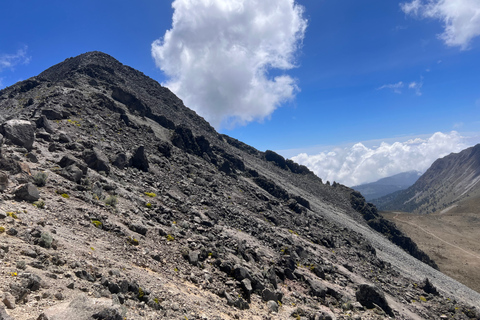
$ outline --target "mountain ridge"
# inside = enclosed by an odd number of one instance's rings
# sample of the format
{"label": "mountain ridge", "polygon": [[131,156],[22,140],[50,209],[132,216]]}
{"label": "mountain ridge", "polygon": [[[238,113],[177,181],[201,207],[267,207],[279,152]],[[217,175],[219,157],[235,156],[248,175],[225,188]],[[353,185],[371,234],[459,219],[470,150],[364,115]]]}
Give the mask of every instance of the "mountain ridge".
{"label": "mountain ridge", "polygon": [[425,214],[447,209],[464,201],[480,198],[480,153],[480,143],[457,153],[452,153],[442,158],[436,160],[426,172],[408,189],[386,197],[374,200],[381,210],[396,210],[421,214]]}
{"label": "mountain ridge", "polygon": [[359,191],[365,198],[368,201],[379,198],[398,191],[406,189],[415,183],[418,179],[421,173],[417,171],[408,171],[391,176],[380,179],[374,182],[353,186],[352,189]]}
{"label": "mountain ridge", "polygon": [[262,152],[235,139],[218,133],[205,121],[183,105],[168,89],[103,53],[92,52],[65,61],[32,78],[0,91],[1,138],[0,179],[2,204],[0,212],[1,238],[1,301],[15,319],[56,319],[67,314],[85,319],[146,319],[150,318],[227,319],[343,319],[345,315],[365,319],[378,319],[390,316],[400,319],[435,319],[444,314],[466,320],[479,315],[474,305],[480,295],[414,258],[372,228],[408,245],[405,250],[420,253],[393,225],[383,220],[361,195],[340,184],[325,184],[309,170],[269,150]]}

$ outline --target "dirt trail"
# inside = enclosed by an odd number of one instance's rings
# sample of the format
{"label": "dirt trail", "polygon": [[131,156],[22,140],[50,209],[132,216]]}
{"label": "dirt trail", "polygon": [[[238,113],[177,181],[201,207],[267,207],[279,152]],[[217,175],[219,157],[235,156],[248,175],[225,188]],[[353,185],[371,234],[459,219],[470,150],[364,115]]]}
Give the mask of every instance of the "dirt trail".
{"label": "dirt trail", "polygon": [[393,218],[393,219],[419,229],[437,239],[463,252],[476,258],[480,259],[480,255],[473,253],[462,248],[443,239],[431,232],[416,224],[398,218],[399,214],[401,213],[397,213]]}

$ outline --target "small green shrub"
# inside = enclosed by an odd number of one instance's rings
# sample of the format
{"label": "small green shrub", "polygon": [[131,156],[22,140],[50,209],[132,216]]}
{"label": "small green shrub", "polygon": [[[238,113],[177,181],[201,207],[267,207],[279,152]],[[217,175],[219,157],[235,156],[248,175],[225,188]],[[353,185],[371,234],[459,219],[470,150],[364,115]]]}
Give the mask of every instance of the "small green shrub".
{"label": "small green shrub", "polygon": [[156,194],[154,193],[148,192],[144,192],[145,195],[149,197],[156,197]]}
{"label": "small green shrub", "polygon": [[419,299],[419,300],[423,302],[427,302],[427,300],[424,296],[420,296]]}
{"label": "small green shrub", "polygon": [[147,203],[144,205],[148,208],[152,208],[152,204],[151,203]]}
{"label": "small green shrub", "polygon": [[38,172],[34,177],[34,184],[38,186],[38,187],[42,187],[46,185],[47,177],[48,179],[48,174],[44,172]]}
{"label": "small green shrub", "polygon": [[137,246],[139,245],[139,241],[136,239],[132,237],[128,237],[127,240],[128,243],[132,245]]}
{"label": "small green shrub", "polygon": [[137,295],[140,300],[145,296],[145,294],[142,288],[140,286],[138,290],[138,295]]}
{"label": "small green shrub", "polygon": [[44,209],[45,207],[45,202],[43,200],[39,200],[34,202],[33,201],[33,206],[34,206],[40,209]]}
{"label": "small green shrub", "polygon": [[175,239],[173,235],[169,234],[168,234],[164,237],[166,237],[167,241],[174,241]]}
{"label": "small green shrub", "polygon": [[116,206],[118,201],[117,196],[113,195],[108,196],[105,200],[105,204],[111,206],[111,207],[115,207]]}
{"label": "small green shrub", "polygon": [[18,217],[16,213],[14,212],[7,212],[7,214],[6,212],[7,216],[12,217],[14,219],[18,219]]}
{"label": "small green shrub", "polygon": [[51,248],[53,240],[52,236],[47,232],[42,232],[41,235],[40,239],[38,244],[42,247],[47,249]]}
{"label": "small green shrub", "polygon": [[102,229],[103,225],[103,223],[101,221],[95,220],[90,221],[92,222],[92,224],[96,225],[94,226],[100,229]]}
{"label": "small green shrub", "polygon": [[0,233],[6,232],[4,231],[6,230],[4,226],[0,226]]}
{"label": "small green shrub", "polygon": [[61,196],[66,199],[69,199],[70,197],[68,194],[64,193],[62,193]]}

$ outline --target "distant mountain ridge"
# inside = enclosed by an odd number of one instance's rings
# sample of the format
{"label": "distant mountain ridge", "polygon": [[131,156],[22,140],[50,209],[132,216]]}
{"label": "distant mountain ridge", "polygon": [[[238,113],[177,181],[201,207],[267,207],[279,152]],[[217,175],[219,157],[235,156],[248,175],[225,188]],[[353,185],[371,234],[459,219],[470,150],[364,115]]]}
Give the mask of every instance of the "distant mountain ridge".
{"label": "distant mountain ridge", "polygon": [[466,201],[470,202],[480,198],[480,144],[464,150],[459,153],[453,153],[443,158],[436,160],[428,170],[409,188],[373,201],[380,210],[395,210],[422,214],[426,214],[450,208]]}
{"label": "distant mountain ridge", "polygon": [[406,189],[414,184],[422,174],[418,171],[409,171],[394,175],[389,177],[383,178],[378,181],[351,187],[353,189],[360,192],[365,198],[368,201],[379,198],[398,191]]}

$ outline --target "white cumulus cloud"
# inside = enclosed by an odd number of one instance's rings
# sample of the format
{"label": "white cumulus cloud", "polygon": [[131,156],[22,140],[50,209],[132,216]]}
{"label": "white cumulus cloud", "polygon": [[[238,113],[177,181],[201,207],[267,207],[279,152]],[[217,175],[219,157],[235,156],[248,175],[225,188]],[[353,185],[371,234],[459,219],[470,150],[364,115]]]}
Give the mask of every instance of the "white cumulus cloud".
{"label": "white cumulus cloud", "polygon": [[[252,121],[260,121],[268,117],[283,103],[292,99],[299,90],[296,79],[281,73],[296,66],[295,56],[301,46],[308,22],[303,17],[304,9],[293,0],[175,0],[172,5],[174,9],[172,28],[161,38],[152,43],[152,55],[157,65],[169,78],[165,85],[184,100],[185,104],[203,116],[216,127],[242,125]],[[274,77],[268,73],[274,70],[280,70]]]}
{"label": "white cumulus cloud", "polygon": [[424,171],[437,159],[453,152],[458,152],[468,147],[468,137],[464,137],[455,131],[448,133],[437,132],[425,139],[419,138],[411,139],[407,141],[390,143],[382,142],[379,146],[370,148],[361,143],[345,148],[335,148],[330,151],[312,155],[302,153],[292,158],[295,162],[305,165],[324,180],[339,182],[348,186],[352,186],[370,182],[399,173],[413,170]]}
{"label": "white cumulus cloud", "polygon": [[480,0],[414,0],[400,4],[402,10],[407,14],[415,15],[424,18],[431,18],[441,20],[444,24],[444,32],[438,36],[449,46],[460,46],[463,50],[467,49],[472,39],[480,35]]}

